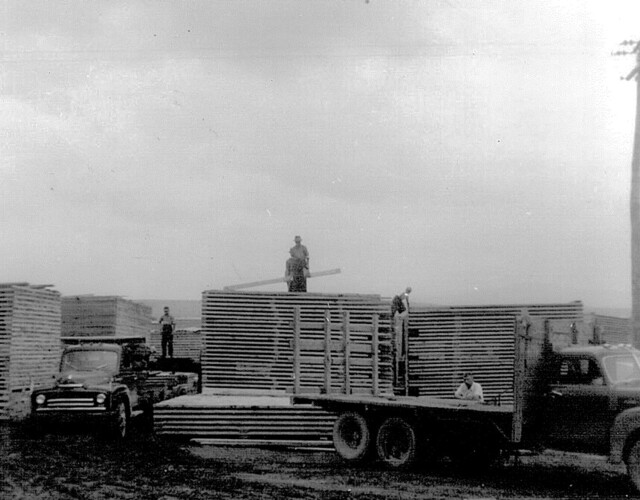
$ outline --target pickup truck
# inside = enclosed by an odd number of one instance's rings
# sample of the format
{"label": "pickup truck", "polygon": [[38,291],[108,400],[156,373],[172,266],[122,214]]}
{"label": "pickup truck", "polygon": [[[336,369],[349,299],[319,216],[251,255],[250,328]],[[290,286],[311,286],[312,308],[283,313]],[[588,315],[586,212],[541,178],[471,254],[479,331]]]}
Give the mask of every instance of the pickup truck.
{"label": "pickup truck", "polygon": [[50,387],[34,390],[31,396],[31,424],[35,430],[42,431],[52,422],[74,422],[93,421],[101,423],[100,428],[116,438],[123,439],[129,434],[131,418],[144,414],[152,416],[153,404],[173,397],[197,392],[198,376],[192,373],[180,373],[148,370],[149,351],[144,344],[122,345],[102,343],[82,343],[77,345],[68,345],[62,352],[59,372],[55,377],[55,383]]}
{"label": "pickup truck", "polygon": [[[355,462],[375,458],[392,468],[407,467],[419,458],[434,459],[441,457],[483,465],[508,454],[551,449],[595,454],[609,457],[610,462],[626,464],[628,475],[636,488],[640,491],[640,351],[628,345],[570,345],[554,346],[546,323],[536,326],[526,317],[515,322],[513,388],[513,403],[501,404],[499,400],[487,403],[454,399],[452,386],[451,398],[424,396],[402,396],[382,393],[376,385],[377,375],[371,374],[372,386],[369,393],[349,393],[349,383],[335,384],[328,372],[326,388],[319,393],[305,393],[304,389],[294,390],[294,402],[316,405],[337,415],[333,431],[333,444],[339,455],[346,461]],[[294,348],[294,365],[299,364],[300,348]],[[304,340],[294,337],[294,346],[304,345]],[[350,372],[346,368],[343,376],[348,377]],[[379,361],[375,360],[370,365],[377,366]]]}

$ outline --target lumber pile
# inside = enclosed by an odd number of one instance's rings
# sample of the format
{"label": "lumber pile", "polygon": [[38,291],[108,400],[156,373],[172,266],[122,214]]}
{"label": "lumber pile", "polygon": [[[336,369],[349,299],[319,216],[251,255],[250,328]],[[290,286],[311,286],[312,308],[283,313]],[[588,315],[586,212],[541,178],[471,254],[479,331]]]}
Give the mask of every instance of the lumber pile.
{"label": "lumber pile", "polygon": [[595,343],[622,344],[632,344],[632,327],[630,318],[623,318],[605,315],[594,314],[589,317],[589,327],[593,333],[593,339]]}
{"label": "lumber pile", "polygon": [[[301,338],[322,340],[325,336],[322,328],[308,327],[307,323],[322,324],[327,313],[332,321],[339,321],[344,312],[349,312],[349,323],[355,326],[371,325],[374,316],[387,314],[390,306],[377,295],[293,293],[270,293],[214,290],[203,292],[202,305],[203,346],[202,361],[203,388],[251,390],[260,393],[279,391],[293,392],[294,381],[292,344],[294,308],[299,308],[301,321],[304,326],[301,331]],[[324,383],[321,366],[311,369],[302,368],[304,388],[320,390]],[[353,332],[352,341],[366,343],[371,334],[364,332]],[[341,332],[335,332],[337,341]]]}
{"label": "lumber pile", "polygon": [[26,283],[17,284],[0,284],[0,418],[17,418],[23,416],[28,410],[29,395],[33,388],[44,385],[49,382],[59,366],[61,347],[61,301],[59,293],[44,286],[37,286]]}
{"label": "lumber pile", "polygon": [[[174,331],[173,350],[173,354],[174,358],[190,359],[198,363],[200,362],[202,350],[202,332],[200,328],[188,328],[182,329],[178,328]],[[155,349],[158,356],[161,352],[162,333],[159,329],[155,328],[151,331],[149,345]]]}
{"label": "lumber pile", "polygon": [[148,340],[152,326],[151,307],[115,296],[103,296],[83,295],[81,296],[66,296],[62,298],[62,333],[64,337],[78,336],[82,337],[107,336],[118,337],[143,336]]}
{"label": "lumber pile", "polygon": [[462,374],[467,371],[474,372],[475,380],[482,385],[486,401],[504,404],[513,403],[514,340],[517,318],[525,316],[549,321],[552,335],[563,337],[570,343],[572,336],[582,337],[586,335],[583,322],[583,307],[581,301],[566,304],[440,307],[412,309],[409,321],[409,391],[411,395],[450,397],[462,381]]}
{"label": "lumber pile", "polygon": [[211,443],[239,445],[276,444],[291,445],[330,444],[334,415],[311,405],[293,405],[289,397],[201,394],[184,396],[162,402],[154,406],[154,429],[157,434],[204,440]]}

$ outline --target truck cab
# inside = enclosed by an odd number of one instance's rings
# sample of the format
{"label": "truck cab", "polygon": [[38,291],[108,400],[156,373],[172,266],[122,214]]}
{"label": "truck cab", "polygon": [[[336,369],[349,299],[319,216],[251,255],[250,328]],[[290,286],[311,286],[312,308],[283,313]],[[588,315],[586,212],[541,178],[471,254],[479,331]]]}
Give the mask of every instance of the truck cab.
{"label": "truck cab", "polygon": [[148,367],[149,349],[143,344],[122,345],[101,343],[87,343],[67,346],[62,353],[59,371],[52,386],[34,391],[31,396],[32,418],[35,428],[42,428],[50,421],[79,421],[98,420],[114,437],[123,438],[128,434],[130,418],[143,413],[152,414],[153,404],[174,396],[196,392],[197,376],[193,374],[150,371]]}
{"label": "truck cab", "polygon": [[553,354],[548,371],[549,380],[544,422],[545,431],[544,442],[549,447],[562,450],[593,453],[608,455],[610,451],[612,432],[617,419],[626,417],[629,412],[634,414],[640,410],[640,372],[639,351],[627,346],[576,346],[566,347]]}

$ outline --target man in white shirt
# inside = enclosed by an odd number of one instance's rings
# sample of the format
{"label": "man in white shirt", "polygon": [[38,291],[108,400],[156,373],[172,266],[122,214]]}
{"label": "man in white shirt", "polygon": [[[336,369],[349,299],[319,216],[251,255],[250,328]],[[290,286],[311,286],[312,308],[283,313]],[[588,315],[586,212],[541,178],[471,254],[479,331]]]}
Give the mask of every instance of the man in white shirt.
{"label": "man in white shirt", "polygon": [[469,372],[464,374],[464,381],[458,388],[455,392],[455,397],[459,399],[475,401],[484,402],[482,386],[478,383],[474,382],[474,377],[472,373]]}
{"label": "man in white shirt", "polygon": [[160,318],[158,323],[161,325],[162,331],[162,340],[161,344],[162,348],[162,358],[166,358],[167,352],[168,350],[169,357],[173,359],[173,336],[175,328],[175,321],[173,317],[170,313],[169,307],[164,307],[164,315]]}

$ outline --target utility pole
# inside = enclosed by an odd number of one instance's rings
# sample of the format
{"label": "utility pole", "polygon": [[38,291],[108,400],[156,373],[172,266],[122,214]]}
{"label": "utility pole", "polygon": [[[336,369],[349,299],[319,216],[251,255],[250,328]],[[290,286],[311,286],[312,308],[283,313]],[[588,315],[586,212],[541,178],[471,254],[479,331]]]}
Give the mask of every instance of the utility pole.
{"label": "utility pole", "polygon": [[621,55],[636,54],[636,67],[624,78],[627,82],[635,78],[637,87],[635,128],[631,169],[630,212],[631,234],[632,312],[631,322],[632,332],[632,342],[635,347],[640,347],[640,76],[640,41],[626,40],[621,45],[634,47],[630,50],[622,50],[614,53],[614,55]]}

